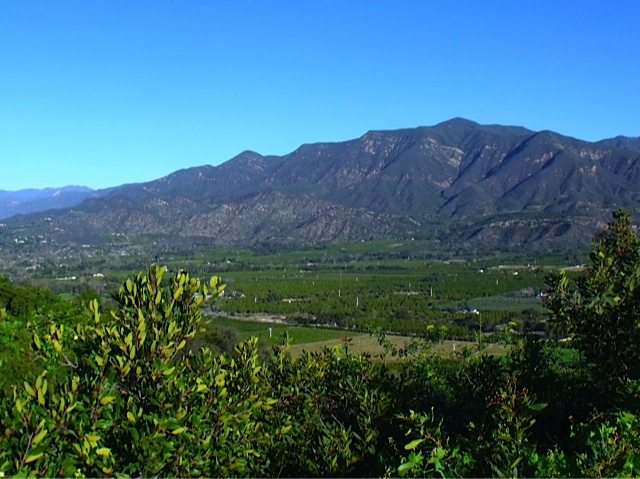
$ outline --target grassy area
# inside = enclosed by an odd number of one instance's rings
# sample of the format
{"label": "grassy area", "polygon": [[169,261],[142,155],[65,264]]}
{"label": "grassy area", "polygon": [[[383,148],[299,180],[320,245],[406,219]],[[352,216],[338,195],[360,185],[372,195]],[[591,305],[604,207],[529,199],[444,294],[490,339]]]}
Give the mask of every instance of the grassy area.
{"label": "grassy area", "polygon": [[[251,337],[258,337],[260,347],[267,348],[280,345],[283,339],[283,335],[288,335],[292,345],[291,354],[295,357],[299,357],[305,352],[319,352],[328,347],[332,347],[339,344],[346,345],[352,354],[369,354],[373,356],[380,355],[383,351],[376,337],[363,333],[353,333],[348,331],[315,327],[306,327],[275,323],[242,320],[220,317],[212,320],[212,324],[216,327],[227,327],[235,329],[238,333],[238,340],[245,340]],[[447,341],[433,346],[433,351],[447,356],[455,352],[461,352],[465,347],[475,351],[478,343],[463,341]],[[403,336],[395,336],[389,335],[387,337],[396,349],[405,348],[411,338]],[[507,350],[502,344],[491,344],[483,351],[488,355],[500,355],[505,354]]]}
{"label": "grassy area", "polygon": [[559,348],[560,356],[560,361],[566,363],[576,363],[580,360],[580,356],[579,352],[575,349],[567,348]]}
{"label": "grassy area", "polygon": [[[259,345],[263,347],[270,347],[282,344],[283,336],[287,336],[293,345],[301,345],[311,343],[317,344],[328,341],[334,344],[339,343],[341,338],[346,336],[347,332],[343,330],[339,330],[315,327],[304,327],[285,324],[255,321],[247,321],[220,317],[212,320],[213,325],[219,327],[229,327],[238,331],[238,339],[245,340],[251,337],[257,337],[259,341]],[[367,336],[362,333],[349,334],[350,337]]]}
{"label": "grassy area", "polygon": [[[359,335],[357,336],[348,336],[352,339],[347,344],[349,352],[356,354],[369,354],[373,356],[381,355],[383,349],[378,342],[377,338],[367,335]],[[345,344],[339,339],[309,343],[292,345],[291,354],[295,357],[299,357],[305,352],[317,352],[321,351],[326,347],[330,347],[340,344]],[[432,351],[449,357],[454,351],[461,352],[465,347],[475,351],[478,344],[474,342],[452,341],[444,341],[444,342],[433,346]],[[411,338],[399,336],[386,336],[397,349],[406,347]],[[492,344],[487,347],[485,353],[491,355],[501,355],[506,353],[506,348],[498,344]]]}

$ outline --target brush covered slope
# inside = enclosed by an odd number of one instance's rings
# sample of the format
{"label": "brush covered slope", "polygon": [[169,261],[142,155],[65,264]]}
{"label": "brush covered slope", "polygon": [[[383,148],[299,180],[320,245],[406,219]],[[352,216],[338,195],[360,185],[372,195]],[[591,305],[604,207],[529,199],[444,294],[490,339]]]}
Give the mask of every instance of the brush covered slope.
{"label": "brush covered slope", "polygon": [[429,237],[455,248],[488,248],[563,249],[588,244],[588,239],[609,220],[611,210],[622,206],[635,212],[640,204],[640,138],[621,137],[597,142],[582,141],[549,131],[535,132],[521,127],[479,124],[459,117],[433,126],[389,131],[371,131],[356,139],[344,142],[305,144],[285,156],[264,156],[248,150],[218,166],[204,166],[185,169],[148,183],[124,185],[103,191],[71,208],[13,217],[7,221],[2,233],[6,240],[17,235],[41,235],[58,242],[98,243],[113,235],[165,235],[205,239],[214,244],[249,245],[259,243],[288,244],[361,240],[384,237]]}

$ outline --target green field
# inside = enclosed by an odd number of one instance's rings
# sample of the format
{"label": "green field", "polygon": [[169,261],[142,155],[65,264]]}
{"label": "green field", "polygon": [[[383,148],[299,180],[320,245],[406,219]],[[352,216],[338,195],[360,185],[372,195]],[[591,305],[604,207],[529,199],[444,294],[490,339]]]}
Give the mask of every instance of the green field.
{"label": "green field", "polygon": [[[43,269],[34,271],[33,282],[68,298],[91,287],[106,303],[129,273],[144,270],[152,262],[167,266],[169,274],[183,268],[204,282],[214,275],[220,276],[226,285],[225,294],[213,301],[212,310],[230,316],[279,316],[299,325],[324,325],[365,332],[371,327],[380,327],[391,333],[406,334],[423,334],[427,323],[450,324],[449,338],[472,340],[479,328],[488,333],[510,322],[516,322],[521,330],[543,331],[546,309],[538,294],[545,289],[545,276],[552,271],[577,265],[578,257],[558,254],[519,256],[499,252],[483,256],[455,257],[433,252],[428,241],[379,241],[312,245],[302,248],[265,246],[252,249],[222,248],[200,245],[183,250],[165,249],[151,241],[134,252],[113,257],[113,252],[106,251],[104,256],[84,256],[80,262],[68,261],[62,271]],[[285,330],[277,325],[268,338],[268,328],[254,330],[263,343],[273,344]],[[314,329],[307,333],[289,328],[294,343],[309,334],[320,334]],[[59,281],[60,276],[78,278],[72,281]],[[332,331],[333,339],[343,334]]]}
{"label": "green field", "polygon": [[[253,337],[257,337],[261,347],[268,348],[280,345],[287,337],[292,346],[297,346],[310,343],[318,344],[323,342],[330,341],[337,343],[348,334],[344,331],[319,327],[306,327],[275,323],[244,320],[239,320],[221,317],[212,320],[211,326],[216,327],[226,327],[234,329],[238,332],[238,339],[243,341]],[[363,336],[363,333],[353,333],[348,336],[353,337]]]}
{"label": "green field", "polygon": [[[291,354],[295,357],[301,356],[305,352],[320,352],[325,348],[340,345],[347,347],[350,352],[356,354],[369,354],[373,356],[378,356],[384,351],[377,338],[369,334],[321,327],[306,327],[266,322],[243,320],[222,317],[212,318],[211,327],[218,328],[231,328],[237,331],[239,340],[244,341],[252,337],[257,337],[259,348],[266,349],[280,345],[287,337],[291,345]],[[478,343],[467,341],[453,341],[447,340],[433,346],[431,350],[436,353],[448,356],[455,352],[459,353],[465,348],[475,351]],[[396,349],[405,348],[412,337],[389,335],[387,337]],[[484,353],[492,355],[500,355],[505,353],[506,349],[503,345],[491,344],[484,349]]]}

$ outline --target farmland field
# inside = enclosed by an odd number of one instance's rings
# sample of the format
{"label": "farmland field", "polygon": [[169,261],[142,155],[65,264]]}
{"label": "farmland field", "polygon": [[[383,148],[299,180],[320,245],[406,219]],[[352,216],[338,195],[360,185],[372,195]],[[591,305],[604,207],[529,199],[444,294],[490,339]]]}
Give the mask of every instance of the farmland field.
{"label": "farmland field", "polygon": [[[286,337],[291,345],[291,353],[294,357],[299,356],[306,352],[320,352],[325,348],[339,345],[346,346],[351,353],[360,354],[380,355],[384,350],[375,336],[360,332],[352,332],[333,328],[317,327],[307,327],[261,321],[240,320],[223,317],[211,319],[210,328],[231,328],[237,331],[239,340],[246,340],[252,337],[258,337],[258,345],[262,350],[281,345]],[[456,341],[446,340],[441,343],[431,346],[431,351],[437,354],[448,356],[455,352],[460,352],[465,348],[476,351],[478,342],[468,341]],[[406,336],[388,335],[387,337],[396,349],[404,348],[412,338]],[[498,355],[503,354],[506,350],[504,346],[497,344],[489,344],[483,351],[488,354]]]}
{"label": "farmland field", "polygon": [[[281,247],[257,247],[253,249],[212,248],[205,245],[185,245],[184,249],[161,249],[153,242],[126,253],[105,250],[68,259],[59,269],[36,268],[28,270],[29,280],[67,298],[91,288],[107,303],[125,277],[155,262],[169,267],[169,273],[184,269],[206,282],[211,275],[218,275],[226,285],[225,292],[210,305],[210,312],[223,316],[250,318],[257,316],[276,316],[296,326],[325,325],[335,329],[298,329],[294,326],[273,325],[270,338],[267,329],[257,324],[246,324],[239,330],[242,337],[255,332],[264,344],[274,345],[281,333],[289,332],[292,342],[341,338],[344,331],[364,333],[377,326],[392,334],[423,335],[430,324],[448,324],[447,338],[472,341],[480,330],[490,333],[509,323],[516,323],[518,330],[545,331],[546,308],[541,297],[545,287],[545,276],[552,270],[579,266],[581,257],[555,254],[521,257],[498,252],[488,256],[451,257],[429,250],[431,243],[422,241],[378,241],[353,243],[312,245],[305,248]],[[4,271],[15,277],[26,271]]]}
{"label": "farmland field", "polygon": [[[335,344],[346,334],[345,331],[318,327],[306,327],[268,322],[264,322],[232,319],[221,317],[217,317],[212,320],[212,327],[225,327],[235,329],[238,333],[238,339],[242,340],[246,340],[252,337],[257,337],[259,342],[259,346],[263,348],[268,348],[282,344],[283,338],[288,338],[291,344],[296,346],[311,343],[317,344],[329,341]],[[351,336],[360,336],[365,335],[362,333],[356,333]]]}

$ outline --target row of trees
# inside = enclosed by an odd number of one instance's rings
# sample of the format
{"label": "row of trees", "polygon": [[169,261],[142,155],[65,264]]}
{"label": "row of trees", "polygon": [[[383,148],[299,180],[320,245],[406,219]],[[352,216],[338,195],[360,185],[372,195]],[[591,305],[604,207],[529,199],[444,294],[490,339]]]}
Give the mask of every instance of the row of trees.
{"label": "row of trees", "polygon": [[29,325],[32,352],[41,369],[27,373],[0,402],[0,472],[14,476],[237,476],[310,477],[333,476],[499,476],[503,477],[632,476],[640,474],[639,369],[635,361],[639,350],[640,243],[625,212],[616,212],[615,220],[594,243],[592,263],[585,276],[574,283],[561,274],[549,277],[551,318],[572,337],[581,359],[577,362],[563,361],[553,344],[531,338],[505,335],[512,351],[503,358],[488,356],[479,351],[462,351],[456,359],[444,359],[430,353],[428,340],[395,352],[382,331],[377,334],[385,352],[376,358],[348,353],[349,339],[344,338],[344,345],[294,359],[287,352],[286,340],[264,361],[259,360],[256,340],[237,345],[233,353],[214,354],[209,348],[191,351],[203,319],[199,309],[206,297],[219,294],[224,287],[215,276],[206,287],[184,271],[166,279],[165,269],[155,266],[125,281],[117,294],[117,309],[103,314],[93,299],[86,319],[71,327],[55,321]]}

